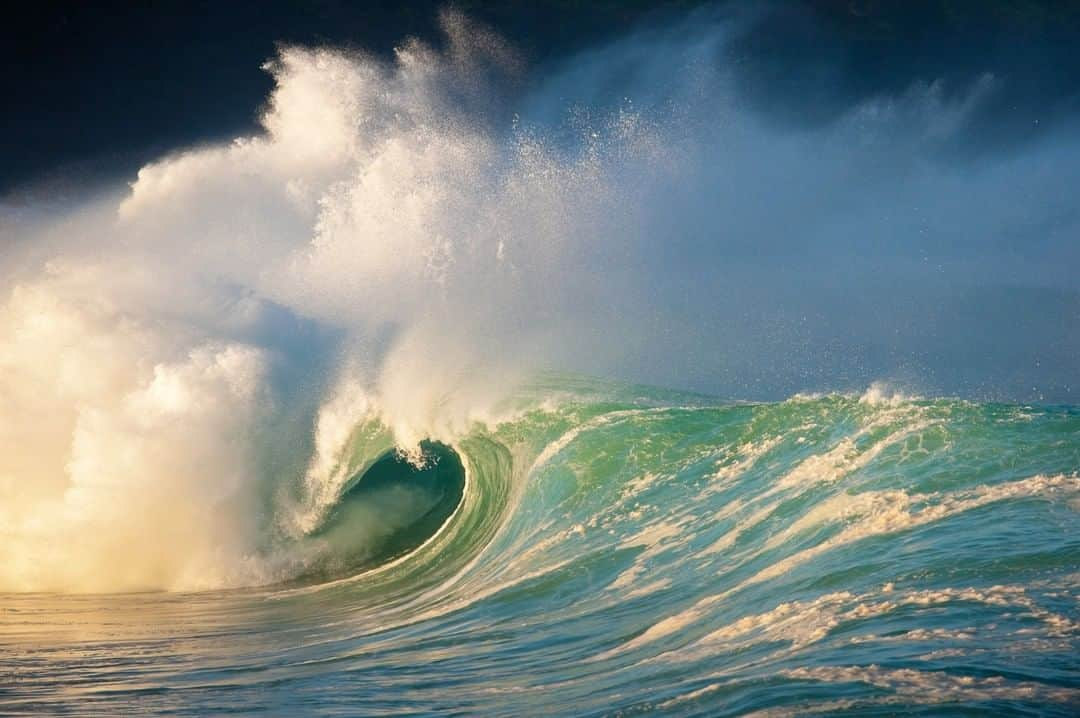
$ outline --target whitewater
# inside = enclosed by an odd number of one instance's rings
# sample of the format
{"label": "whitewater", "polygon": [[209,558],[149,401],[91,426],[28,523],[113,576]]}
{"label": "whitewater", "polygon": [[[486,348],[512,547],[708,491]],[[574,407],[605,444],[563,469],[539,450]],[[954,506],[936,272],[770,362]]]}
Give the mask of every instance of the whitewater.
{"label": "whitewater", "polygon": [[[495,34],[449,11],[442,48],[406,41],[391,61],[333,48],[285,48],[266,67],[276,81],[257,134],[174,152],[143,167],[129,185],[91,187],[84,196],[3,209],[0,297],[0,712],[7,714],[319,714],[636,715],[976,714],[1075,715],[1080,697],[1080,407],[1066,404],[942,397],[911,379],[848,377],[816,391],[761,401],[756,385],[735,400],[638,384],[641,367],[689,367],[743,348],[766,366],[798,364],[805,354],[780,341],[740,345],[739,331],[691,324],[686,308],[721,304],[711,281],[669,286],[660,277],[700,262],[685,238],[765,227],[813,245],[818,234],[853,238],[875,226],[906,233],[889,212],[918,202],[926,213],[943,212],[942,193],[963,185],[973,232],[1023,216],[1023,207],[994,201],[1020,176],[1033,188],[1057,187],[1079,171],[1080,142],[1033,150],[961,174],[913,158],[951,134],[993,88],[992,76],[956,95],[930,82],[873,102],[806,136],[763,125],[734,102],[731,76],[715,61],[739,18],[714,17],[614,42],[534,78],[525,60]],[[870,281],[907,279],[917,268],[891,256],[859,260]],[[763,293],[801,287],[797,268],[747,280]],[[874,167],[903,156],[904,191],[887,194]],[[776,183],[798,190],[784,207],[754,197]],[[1032,197],[1067,202],[1049,189]]]}

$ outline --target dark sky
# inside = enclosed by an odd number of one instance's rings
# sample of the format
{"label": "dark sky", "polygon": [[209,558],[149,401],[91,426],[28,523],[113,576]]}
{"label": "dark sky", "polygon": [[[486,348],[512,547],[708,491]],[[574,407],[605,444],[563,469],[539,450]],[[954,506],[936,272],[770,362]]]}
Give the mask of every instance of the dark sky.
{"label": "dark sky", "polygon": [[[317,0],[206,2],[162,0],[155,2],[38,2],[7,11],[0,25],[0,51],[5,103],[0,119],[0,193],[59,178],[75,181],[103,173],[128,172],[163,151],[192,142],[217,139],[252,129],[271,82],[259,66],[274,54],[276,43],[332,43],[385,54],[409,35],[437,41],[436,10],[445,3],[427,0],[413,2]],[[744,34],[726,61],[738,66],[744,98],[772,122],[797,125],[823,123],[866,96],[901,91],[914,81],[940,79],[959,92],[981,73],[992,72],[1004,82],[993,103],[983,109],[957,152],[971,155],[1024,143],[1080,116],[1080,3],[1067,0],[938,0],[934,1],[796,0],[775,3]],[[534,68],[633,28],[653,25],[705,3],[681,0],[575,2],[571,0],[457,2],[457,7],[492,26],[523,51]],[[721,9],[748,5],[728,2]]]}

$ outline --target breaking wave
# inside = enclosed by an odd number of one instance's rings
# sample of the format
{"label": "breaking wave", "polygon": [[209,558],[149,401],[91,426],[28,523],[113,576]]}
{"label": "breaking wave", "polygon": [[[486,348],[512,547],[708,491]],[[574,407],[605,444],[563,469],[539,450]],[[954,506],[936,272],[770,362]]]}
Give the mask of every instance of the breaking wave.
{"label": "breaking wave", "polygon": [[[175,709],[168,686],[207,712],[252,709],[277,685],[290,688],[277,707],[333,704],[343,679],[377,711],[442,711],[502,715],[550,712],[555,694],[584,714],[662,710],[687,713],[810,712],[921,703],[967,710],[1029,706],[1064,713],[1079,700],[1076,673],[1080,413],[1074,408],[922,398],[875,384],[865,391],[798,394],[781,401],[735,403],[581,376],[717,370],[763,361],[751,389],[805,358],[799,327],[762,319],[754,338],[701,320],[747,288],[750,306],[802,284],[789,270],[739,279],[747,241],[790,236],[795,216],[809,252],[820,238],[881,230],[881,207],[925,201],[927,213],[947,213],[933,198],[964,183],[973,235],[1022,211],[995,201],[1018,176],[1059,183],[1062,154],[1040,149],[963,177],[921,160],[994,85],[988,76],[957,98],[932,83],[867,105],[808,137],[765,128],[736,104],[719,57],[730,20],[622,40],[535,80],[500,38],[449,12],[443,49],[407,42],[391,62],[331,49],[286,48],[267,68],[277,81],[257,136],[178,152],[143,168],[128,189],[108,189],[74,206],[35,208],[6,216],[0,345],[0,630],[17,650],[0,658],[0,672],[35,659],[25,646],[61,645],[59,626],[83,625],[77,648],[0,692],[18,710],[57,709],[68,699],[101,713]],[[136,663],[164,638],[190,651],[191,661],[99,675],[110,690],[57,682],[118,635]],[[874,168],[902,157],[906,190],[888,197]],[[881,254],[866,276],[905,280],[911,267]],[[731,253],[703,256],[690,239],[708,236]],[[828,359],[850,369],[860,356],[832,343]],[[836,383],[867,387],[872,364]],[[760,200],[779,181],[786,206]]]}

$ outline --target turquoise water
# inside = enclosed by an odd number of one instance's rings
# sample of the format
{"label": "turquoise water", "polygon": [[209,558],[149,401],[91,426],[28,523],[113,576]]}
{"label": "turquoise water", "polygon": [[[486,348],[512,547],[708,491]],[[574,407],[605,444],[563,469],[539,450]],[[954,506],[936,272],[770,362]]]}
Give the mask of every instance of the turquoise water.
{"label": "turquoise water", "polygon": [[[1076,715],[1080,699],[1080,408],[910,398],[873,388],[862,395],[799,396],[777,403],[722,403],[700,397],[562,378],[544,380],[516,398],[509,419],[467,432],[449,448],[429,443],[426,463],[393,458],[381,427],[356,427],[350,460],[353,476],[316,532],[308,571],[285,583],[222,592],[97,595],[8,594],[0,598],[0,714],[358,714],[595,715],[673,714]],[[389,526],[366,544],[360,525],[373,515]]]}

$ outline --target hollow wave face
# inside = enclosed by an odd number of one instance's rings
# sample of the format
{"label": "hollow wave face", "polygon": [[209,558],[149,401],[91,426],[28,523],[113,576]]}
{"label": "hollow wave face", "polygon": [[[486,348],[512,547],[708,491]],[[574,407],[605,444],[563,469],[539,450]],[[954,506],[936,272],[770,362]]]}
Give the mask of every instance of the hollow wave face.
{"label": "hollow wave face", "polygon": [[[70,650],[0,694],[27,710],[61,709],[72,699],[89,712],[353,709],[502,715],[655,711],[700,714],[788,711],[1036,708],[1065,713],[1078,699],[1076,673],[1080,413],[1074,407],[922,398],[867,378],[887,366],[888,345],[849,339],[879,329],[874,300],[827,314],[836,335],[814,334],[815,287],[836,287],[839,274],[906,288],[885,300],[914,300],[970,275],[999,276],[1013,251],[997,234],[1059,210],[1061,236],[1072,236],[1060,186],[1075,186],[1079,145],[1069,137],[957,172],[929,158],[994,87],[990,77],[956,95],[931,83],[859,106],[829,126],[795,134],[768,127],[741,105],[722,61],[735,19],[706,16],[669,30],[625,39],[534,75],[501,39],[450,12],[442,50],[408,42],[391,62],[330,49],[286,48],[267,68],[277,81],[256,136],[177,152],[143,168],[128,188],[5,217],[0,316],[0,585],[0,634],[10,637],[17,671],[39,645]],[[679,379],[697,370],[739,377],[748,394],[768,385],[788,399],[745,404],[582,377],[584,372]],[[886,238],[911,235],[911,257],[936,246],[920,230],[947,223],[952,240],[931,287]],[[95,685],[64,685],[67,667],[90,665],[105,642],[118,658]],[[796,244],[808,259],[799,268],[746,264],[747,252],[789,256]],[[798,395],[787,389],[808,377],[861,389]],[[1077,337],[1058,323],[1047,356],[1067,356]],[[1076,247],[1048,239],[1047,262],[1067,266]],[[163,641],[186,647],[183,661],[155,663]],[[1060,285],[1048,312],[1074,306]],[[998,320],[996,340],[1020,330]],[[798,314],[779,312],[794,292]],[[1019,176],[1031,191],[1010,195]],[[899,210],[920,205],[918,222]]]}
{"label": "hollow wave face", "polygon": [[317,558],[307,560],[307,574],[303,579],[317,582],[352,576],[366,568],[381,566],[410,553],[434,537],[461,503],[465,485],[465,473],[460,457],[446,445],[425,441],[420,444],[418,458],[411,460],[397,452],[389,452],[376,461],[345,490],[316,530],[308,535]]}

